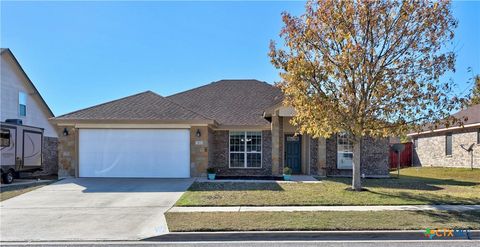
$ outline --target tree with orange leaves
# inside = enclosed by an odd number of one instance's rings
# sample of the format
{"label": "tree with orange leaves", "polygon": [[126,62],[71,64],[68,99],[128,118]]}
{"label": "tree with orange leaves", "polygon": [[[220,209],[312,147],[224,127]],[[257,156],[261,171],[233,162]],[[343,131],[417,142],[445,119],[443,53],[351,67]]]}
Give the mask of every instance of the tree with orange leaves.
{"label": "tree with orange leaves", "polygon": [[305,13],[298,17],[286,13],[282,14],[284,25],[280,33],[283,43],[280,47],[272,41],[269,55],[273,64],[279,69],[282,80],[278,85],[285,94],[285,104],[293,106],[298,114],[290,121],[303,134],[326,138],[339,133],[346,133],[354,145],[352,190],[361,190],[360,167],[360,145],[363,136],[377,137],[401,136],[413,128],[420,128],[423,124],[431,123],[432,128],[440,124],[451,125],[455,121],[448,117],[450,112],[460,106],[460,99],[453,94],[453,82],[442,82],[441,77],[448,71],[454,71],[455,53],[445,49],[449,42],[453,41],[457,21],[452,16],[450,1],[392,1],[388,0],[376,1],[351,1],[321,0],[307,2]]}

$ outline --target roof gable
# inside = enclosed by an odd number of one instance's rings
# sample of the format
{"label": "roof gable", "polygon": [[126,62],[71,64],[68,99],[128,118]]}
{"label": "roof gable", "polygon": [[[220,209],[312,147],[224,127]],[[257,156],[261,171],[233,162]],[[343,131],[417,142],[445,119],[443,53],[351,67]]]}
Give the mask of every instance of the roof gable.
{"label": "roof gable", "polygon": [[13,54],[10,49],[6,48],[0,48],[0,53],[3,57],[4,54],[10,56],[10,57],[13,61],[20,72],[25,78],[27,83],[33,90],[40,100],[40,103],[45,109],[48,114],[48,117],[54,117],[54,115],[52,111],[37,89],[24,70],[16,58]]}
{"label": "roof gable", "polygon": [[166,97],[172,101],[194,111],[216,120],[220,125],[234,125],[238,126],[247,125],[265,125],[270,123],[262,117],[265,109],[282,101],[283,95],[280,89],[270,84],[256,80],[222,80]]}

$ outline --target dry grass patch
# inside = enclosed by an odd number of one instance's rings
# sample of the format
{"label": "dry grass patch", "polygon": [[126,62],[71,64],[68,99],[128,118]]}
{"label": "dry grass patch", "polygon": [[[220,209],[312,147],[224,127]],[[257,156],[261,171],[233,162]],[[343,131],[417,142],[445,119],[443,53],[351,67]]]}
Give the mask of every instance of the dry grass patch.
{"label": "dry grass patch", "polygon": [[275,231],[300,230],[422,230],[428,228],[450,228],[473,229],[480,229],[480,211],[457,212],[435,211],[389,211],[367,212],[328,212],[229,212],[207,213],[166,213],[166,217],[169,229],[171,231],[183,232],[188,231],[264,231],[268,230]]}

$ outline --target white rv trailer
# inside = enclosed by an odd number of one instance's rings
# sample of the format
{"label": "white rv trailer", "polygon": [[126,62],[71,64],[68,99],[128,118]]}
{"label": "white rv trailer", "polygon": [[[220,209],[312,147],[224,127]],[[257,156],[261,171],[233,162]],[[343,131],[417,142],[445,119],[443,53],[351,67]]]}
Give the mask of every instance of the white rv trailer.
{"label": "white rv trailer", "polygon": [[44,129],[30,126],[22,125],[20,121],[8,120],[5,122],[0,122],[0,143],[0,150],[1,156],[0,167],[2,182],[7,184],[12,183],[15,177],[18,177],[19,172],[34,172],[42,169],[42,150],[43,130]]}

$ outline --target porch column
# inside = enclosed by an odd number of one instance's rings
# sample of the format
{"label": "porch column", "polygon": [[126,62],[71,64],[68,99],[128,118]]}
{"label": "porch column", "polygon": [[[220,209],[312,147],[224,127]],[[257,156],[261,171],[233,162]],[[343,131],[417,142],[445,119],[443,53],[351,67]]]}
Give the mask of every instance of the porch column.
{"label": "porch column", "polygon": [[317,161],[318,169],[318,175],[321,176],[326,176],[326,139],[322,137],[318,138],[318,157]]}
{"label": "porch column", "polygon": [[272,117],[271,127],[272,135],[271,133],[272,139],[272,175],[281,175],[283,172],[282,160],[283,156],[283,119],[277,115],[273,116]]}
{"label": "porch column", "polygon": [[205,176],[209,161],[209,152],[212,152],[209,149],[209,136],[211,132],[207,126],[192,126],[190,129],[190,177],[196,177]]}

